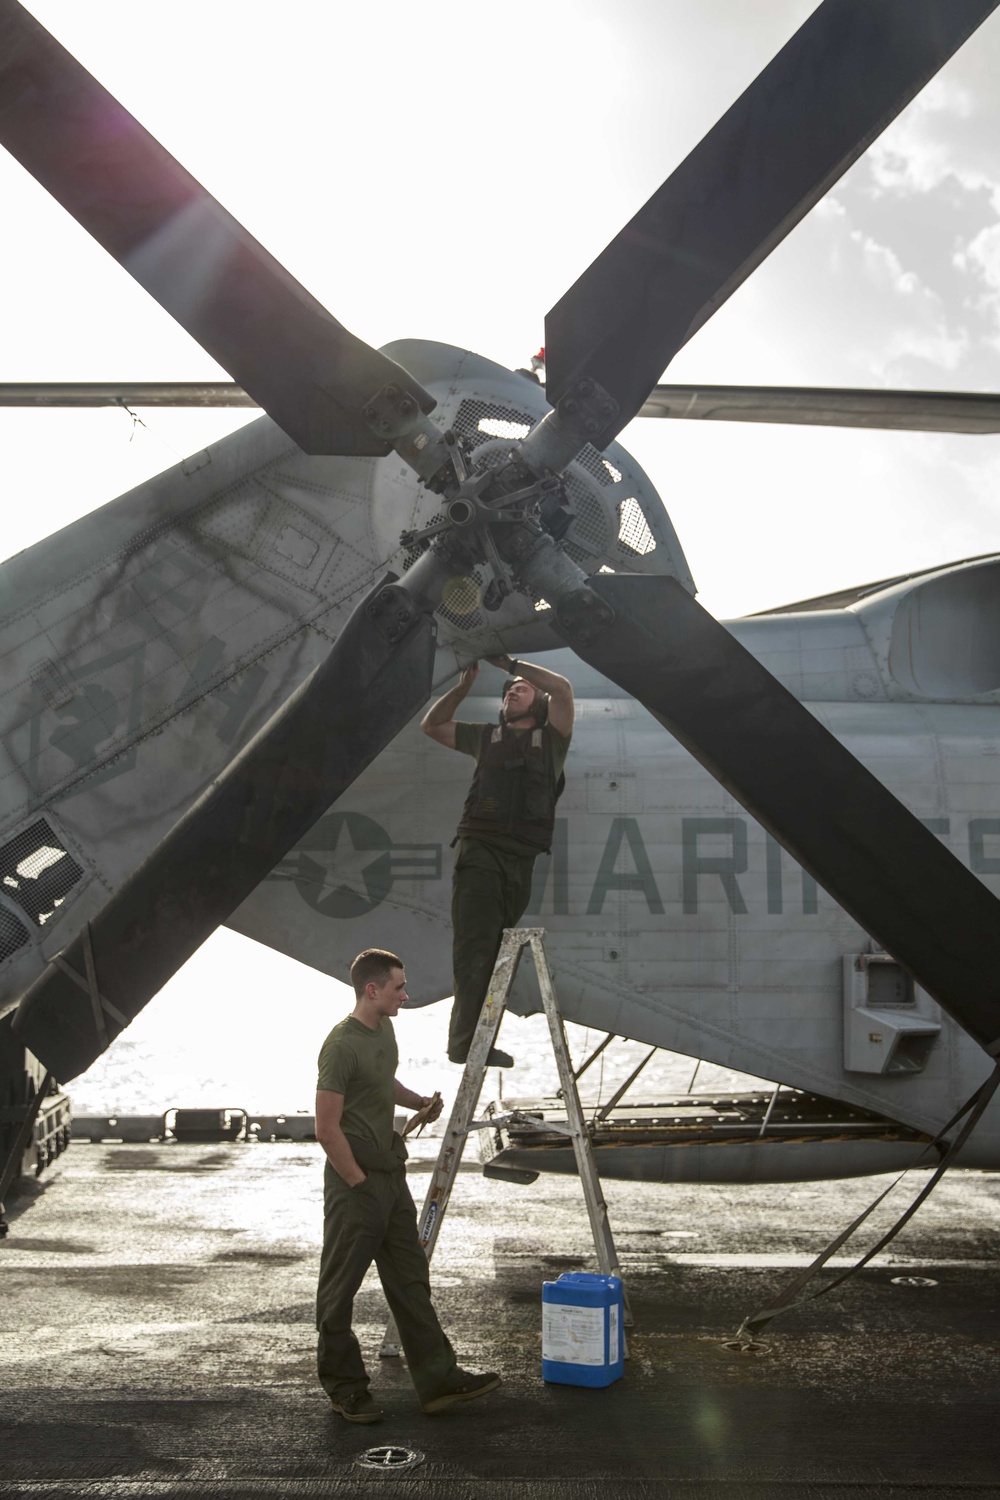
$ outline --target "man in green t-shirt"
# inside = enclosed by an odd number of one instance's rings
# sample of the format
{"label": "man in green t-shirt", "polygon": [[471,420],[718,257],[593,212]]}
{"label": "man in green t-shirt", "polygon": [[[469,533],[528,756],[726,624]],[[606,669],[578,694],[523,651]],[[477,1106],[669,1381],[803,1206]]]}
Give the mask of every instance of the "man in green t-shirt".
{"label": "man in green t-shirt", "polygon": [[353,1300],[370,1265],[374,1261],[401,1339],[411,1376],[426,1414],[487,1394],[501,1383],[497,1373],[475,1374],[460,1369],[431,1302],[428,1262],[418,1236],[415,1207],[405,1177],[406,1148],[393,1128],[395,1105],[426,1110],[429,1121],[441,1115],[440,1096],[421,1097],[395,1079],[398,1054],[391,1020],[407,998],[402,960],[387,951],[369,948],[356,958],[350,971],[356,997],[355,1010],[330,1032],[320,1052],[316,1101],[316,1135],[327,1156],[324,1183],[324,1237],[317,1297],[318,1373],[335,1411],[352,1423],[373,1423],[384,1416],[369,1392],[369,1379],[352,1326]]}
{"label": "man in green t-shirt", "polygon": [[[454,998],[447,1054],[452,1062],[465,1063],[505,928],[515,926],[529,903],[535,857],[551,848],[556,802],[563,786],[563,771],[573,727],[574,703],[570,682],[555,672],[505,656],[487,660],[511,674],[504,686],[499,724],[456,722],[455,711],[470,691],[478,671],[478,663],[465,669],[458,684],[436,702],[422,720],[421,729],[438,743],[475,758],[476,769],[458,828],[452,899]],[[494,1047],[487,1058],[491,1066],[512,1066],[510,1055]]]}

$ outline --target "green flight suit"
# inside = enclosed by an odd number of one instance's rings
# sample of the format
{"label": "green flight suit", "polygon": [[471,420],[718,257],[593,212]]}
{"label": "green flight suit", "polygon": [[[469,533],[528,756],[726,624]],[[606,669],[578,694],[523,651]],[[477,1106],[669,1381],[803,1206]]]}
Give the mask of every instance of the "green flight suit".
{"label": "green flight suit", "polygon": [[391,1020],[384,1018],[375,1032],[350,1015],[329,1034],[319,1056],[318,1089],[344,1094],[342,1126],[358,1164],[367,1174],[365,1181],[350,1188],[327,1161],[324,1180],[324,1235],[317,1294],[318,1378],[329,1395],[338,1399],[369,1390],[369,1379],[352,1326],[353,1300],[370,1265],[374,1261],[403,1346],[411,1376],[422,1404],[440,1394],[458,1369],[454,1352],[439,1323],[431,1301],[428,1260],[418,1237],[415,1207],[405,1179],[406,1146],[393,1131],[394,1085],[398,1054]]}

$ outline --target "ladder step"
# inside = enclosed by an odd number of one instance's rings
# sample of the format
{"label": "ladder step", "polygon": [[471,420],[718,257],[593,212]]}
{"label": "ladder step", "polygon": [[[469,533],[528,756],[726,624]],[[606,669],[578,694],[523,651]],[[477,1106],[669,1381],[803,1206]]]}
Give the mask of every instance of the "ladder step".
{"label": "ladder step", "polygon": [[533,1183],[541,1176],[539,1172],[510,1166],[498,1165],[489,1162],[483,1165],[482,1172],[483,1176],[490,1179],[515,1183],[522,1185],[528,1185]]}

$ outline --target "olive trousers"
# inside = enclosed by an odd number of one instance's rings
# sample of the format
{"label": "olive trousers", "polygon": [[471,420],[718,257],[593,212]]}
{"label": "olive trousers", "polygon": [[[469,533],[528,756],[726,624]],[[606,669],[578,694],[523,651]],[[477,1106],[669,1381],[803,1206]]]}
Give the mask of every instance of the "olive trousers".
{"label": "olive trousers", "polygon": [[324,1180],[324,1235],[317,1296],[318,1370],[320,1383],[330,1396],[341,1399],[369,1388],[369,1379],[352,1326],[353,1300],[370,1265],[374,1261],[403,1345],[409,1372],[422,1403],[441,1393],[457,1370],[455,1354],[441,1327],[431,1300],[428,1262],[417,1233],[416,1212],[402,1164],[390,1171],[370,1169],[365,1181],[351,1189],[327,1163]]}
{"label": "olive trousers", "polygon": [[461,837],[454,867],[452,901],[454,1000],[449,1030],[448,1057],[453,1062],[465,1062],[486,995],[504,929],[517,925],[530,900],[535,855],[522,856],[501,851],[488,842],[472,837]]}

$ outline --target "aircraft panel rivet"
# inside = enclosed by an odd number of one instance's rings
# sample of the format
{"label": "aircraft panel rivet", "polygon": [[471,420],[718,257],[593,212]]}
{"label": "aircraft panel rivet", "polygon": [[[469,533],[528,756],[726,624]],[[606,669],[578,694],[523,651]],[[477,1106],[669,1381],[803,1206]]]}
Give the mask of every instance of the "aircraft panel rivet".
{"label": "aircraft panel rivet", "polygon": [[398,387],[393,383],[389,383],[386,387],[385,394],[390,400],[396,398],[399,393]]}

